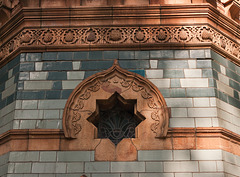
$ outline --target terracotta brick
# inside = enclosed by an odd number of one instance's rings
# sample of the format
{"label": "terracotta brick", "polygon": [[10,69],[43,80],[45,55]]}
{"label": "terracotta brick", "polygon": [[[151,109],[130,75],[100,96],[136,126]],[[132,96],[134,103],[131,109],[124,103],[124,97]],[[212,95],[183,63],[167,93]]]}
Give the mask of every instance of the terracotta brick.
{"label": "terracotta brick", "polygon": [[116,150],[116,160],[119,161],[136,161],[137,159],[137,150],[133,143],[132,143],[131,139],[124,139],[117,145]]}
{"label": "terracotta brick", "polygon": [[29,139],[28,146],[28,150],[36,150],[34,149],[43,150],[59,150],[59,147],[60,139]]}
{"label": "terracotta brick", "polygon": [[116,159],[116,155],[115,146],[109,139],[102,139],[99,145],[96,147],[95,152],[95,160],[98,161],[114,161]]}

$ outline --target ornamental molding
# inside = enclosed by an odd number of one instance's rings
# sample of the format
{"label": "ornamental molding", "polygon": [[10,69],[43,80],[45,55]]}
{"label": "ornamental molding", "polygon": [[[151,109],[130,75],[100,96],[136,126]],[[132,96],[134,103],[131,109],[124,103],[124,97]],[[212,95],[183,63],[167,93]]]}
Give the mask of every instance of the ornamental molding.
{"label": "ornamental molding", "polygon": [[200,26],[171,26],[127,27],[95,27],[87,28],[89,27],[69,28],[52,28],[30,29],[23,29],[20,33],[10,40],[2,45],[0,49],[0,60],[3,60],[20,49],[29,50],[45,50],[47,46],[49,49],[56,50],[64,48],[71,50],[82,49],[91,47],[97,50],[104,48],[124,48],[131,46],[132,48],[141,46],[142,49],[151,47],[158,48],[166,48],[193,47],[212,47],[226,55],[235,62],[239,63],[240,53],[240,44],[226,36],[217,30],[207,25],[202,25]]}

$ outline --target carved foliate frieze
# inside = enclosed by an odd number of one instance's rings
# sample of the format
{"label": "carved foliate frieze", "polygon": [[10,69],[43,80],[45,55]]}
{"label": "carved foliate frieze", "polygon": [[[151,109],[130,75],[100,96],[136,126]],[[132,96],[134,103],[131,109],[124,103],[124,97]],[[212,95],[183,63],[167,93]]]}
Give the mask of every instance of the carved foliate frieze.
{"label": "carved foliate frieze", "polygon": [[145,117],[146,121],[151,123],[149,130],[157,137],[165,137],[167,133],[169,120],[169,110],[166,105],[164,99],[158,89],[149,81],[142,77],[132,73],[124,70],[115,63],[112,67],[105,71],[99,73],[93,78],[86,79],[86,80],[79,84],[70,97],[64,111],[63,124],[65,136],[73,138],[77,136],[81,132],[83,128],[81,122],[87,120],[90,116],[95,115],[94,105],[95,105],[97,99],[103,100],[107,100],[108,97],[116,93],[117,93],[125,99],[133,99],[137,101],[140,105],[136,104],[136,110],[134,111],[136,115],[142,115],[139,117]]}
{"label": "carved foliate frieze", "polygon": [[220,48],[226,52],[234,57],[238,58],[240,57],[239,50],[239,44],[215,29],[211,27],[207,26],[152,26],[148,27],[100,27],[86,28],[82,27],[78,28],[68,28],[60,29],[56,28],[46,29],[25,29],[22,31],[15,37],[11,40],[1,46],[2,50],[5,54],[5,57],[11,54],[12,52],[20,47],[40,47],[38,48],[49,46],[56,47],[62,46],[73,47],[78,47],[91,45],[98,46],[109,46],[109,44],[113,44],[110,46],[121,46],[141,43],[142,46],[152,44],[174,44],[175,47],[182,44],[189,44],[198,45],[206,43],[207,44],[211,43],[216,46]]}

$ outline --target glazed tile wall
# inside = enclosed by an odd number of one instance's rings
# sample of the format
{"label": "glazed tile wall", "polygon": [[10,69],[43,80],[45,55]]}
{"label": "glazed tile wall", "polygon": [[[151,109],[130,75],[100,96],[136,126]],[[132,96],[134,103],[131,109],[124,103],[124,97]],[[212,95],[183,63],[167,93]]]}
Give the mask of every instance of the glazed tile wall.
{"label": "glazed tile wall", "polygon": [[9,177],[23,177],[27,176],[46,177],[74,177],[84,175],[88,177],[100,177],[104,176],[115,177],[113,176],[122,177],[137,177],[154,176],[180,177],[184,176],[191,177],[235,177],[239,176],[240,164],[240,157],[225,151],[213,149],[214,150],[146,150],[138,152],[138,160],[133,162],[108,162],[94,161],[94,151],[71,151],[67,152],[55,151],[45,151],[23,152],[11,152],[0,157],[1,169],[4,168],[0,176]]}
{"label": "glazed tile wall", "polygon": [[237,133],[240,133],[239,123],[240,115],[239,109],[240,105],[239,101],[240,81],[240,68],[231,62],[210,50],[163,50],[141,51],[116,51],[62,52],[28,53],[23,53],[17,57],[1,69],[1,82],[0,87],[1,91],[0,112],[1,121],[0,125],[2,133],[12,128],[16,129],[57,128],[62,128],[62,119],[63,109],[67,99],[74,88],[85,78],[93,74],[108,68],[112,65],[114,59],[118,59],[121,67],[137,73],[147,78],[151,81],[159,88],[172,112],[172,116],[170,119],[170,127],[216,127],[221,126]]}

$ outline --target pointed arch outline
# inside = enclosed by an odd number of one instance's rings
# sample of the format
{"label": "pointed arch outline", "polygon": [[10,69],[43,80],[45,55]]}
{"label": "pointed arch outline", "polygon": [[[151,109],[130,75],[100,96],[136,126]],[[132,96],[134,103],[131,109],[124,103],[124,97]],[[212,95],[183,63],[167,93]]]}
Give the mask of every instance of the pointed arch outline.
{"label": "pointed arch outline", "polygon": [[146,121],[151,122],[150,128],[152,132],[151,135],[157,138],[162,138],[166,137],[168,129],[169,124],[170,110],[167,106],[164,98],[156,86],[151,82],[147,79],[138,74],[128,71],[120,67],[116,59],[113,66],[106,70],[95,74],[87,78],[78,85],[73,91],[69,97],[65,106],[63,116],[63,126],[64,134],[66,138],[77,138],[81,131],[89,131],[82,126],[87,120],[96,110],[97,106],[96,104],[97,100],[106,100],[116,93],[116,92],[126,100],[130,99],[134,99],[137,101],[136,108],[136,114],[140,114],[146,119],[142,122]]}

